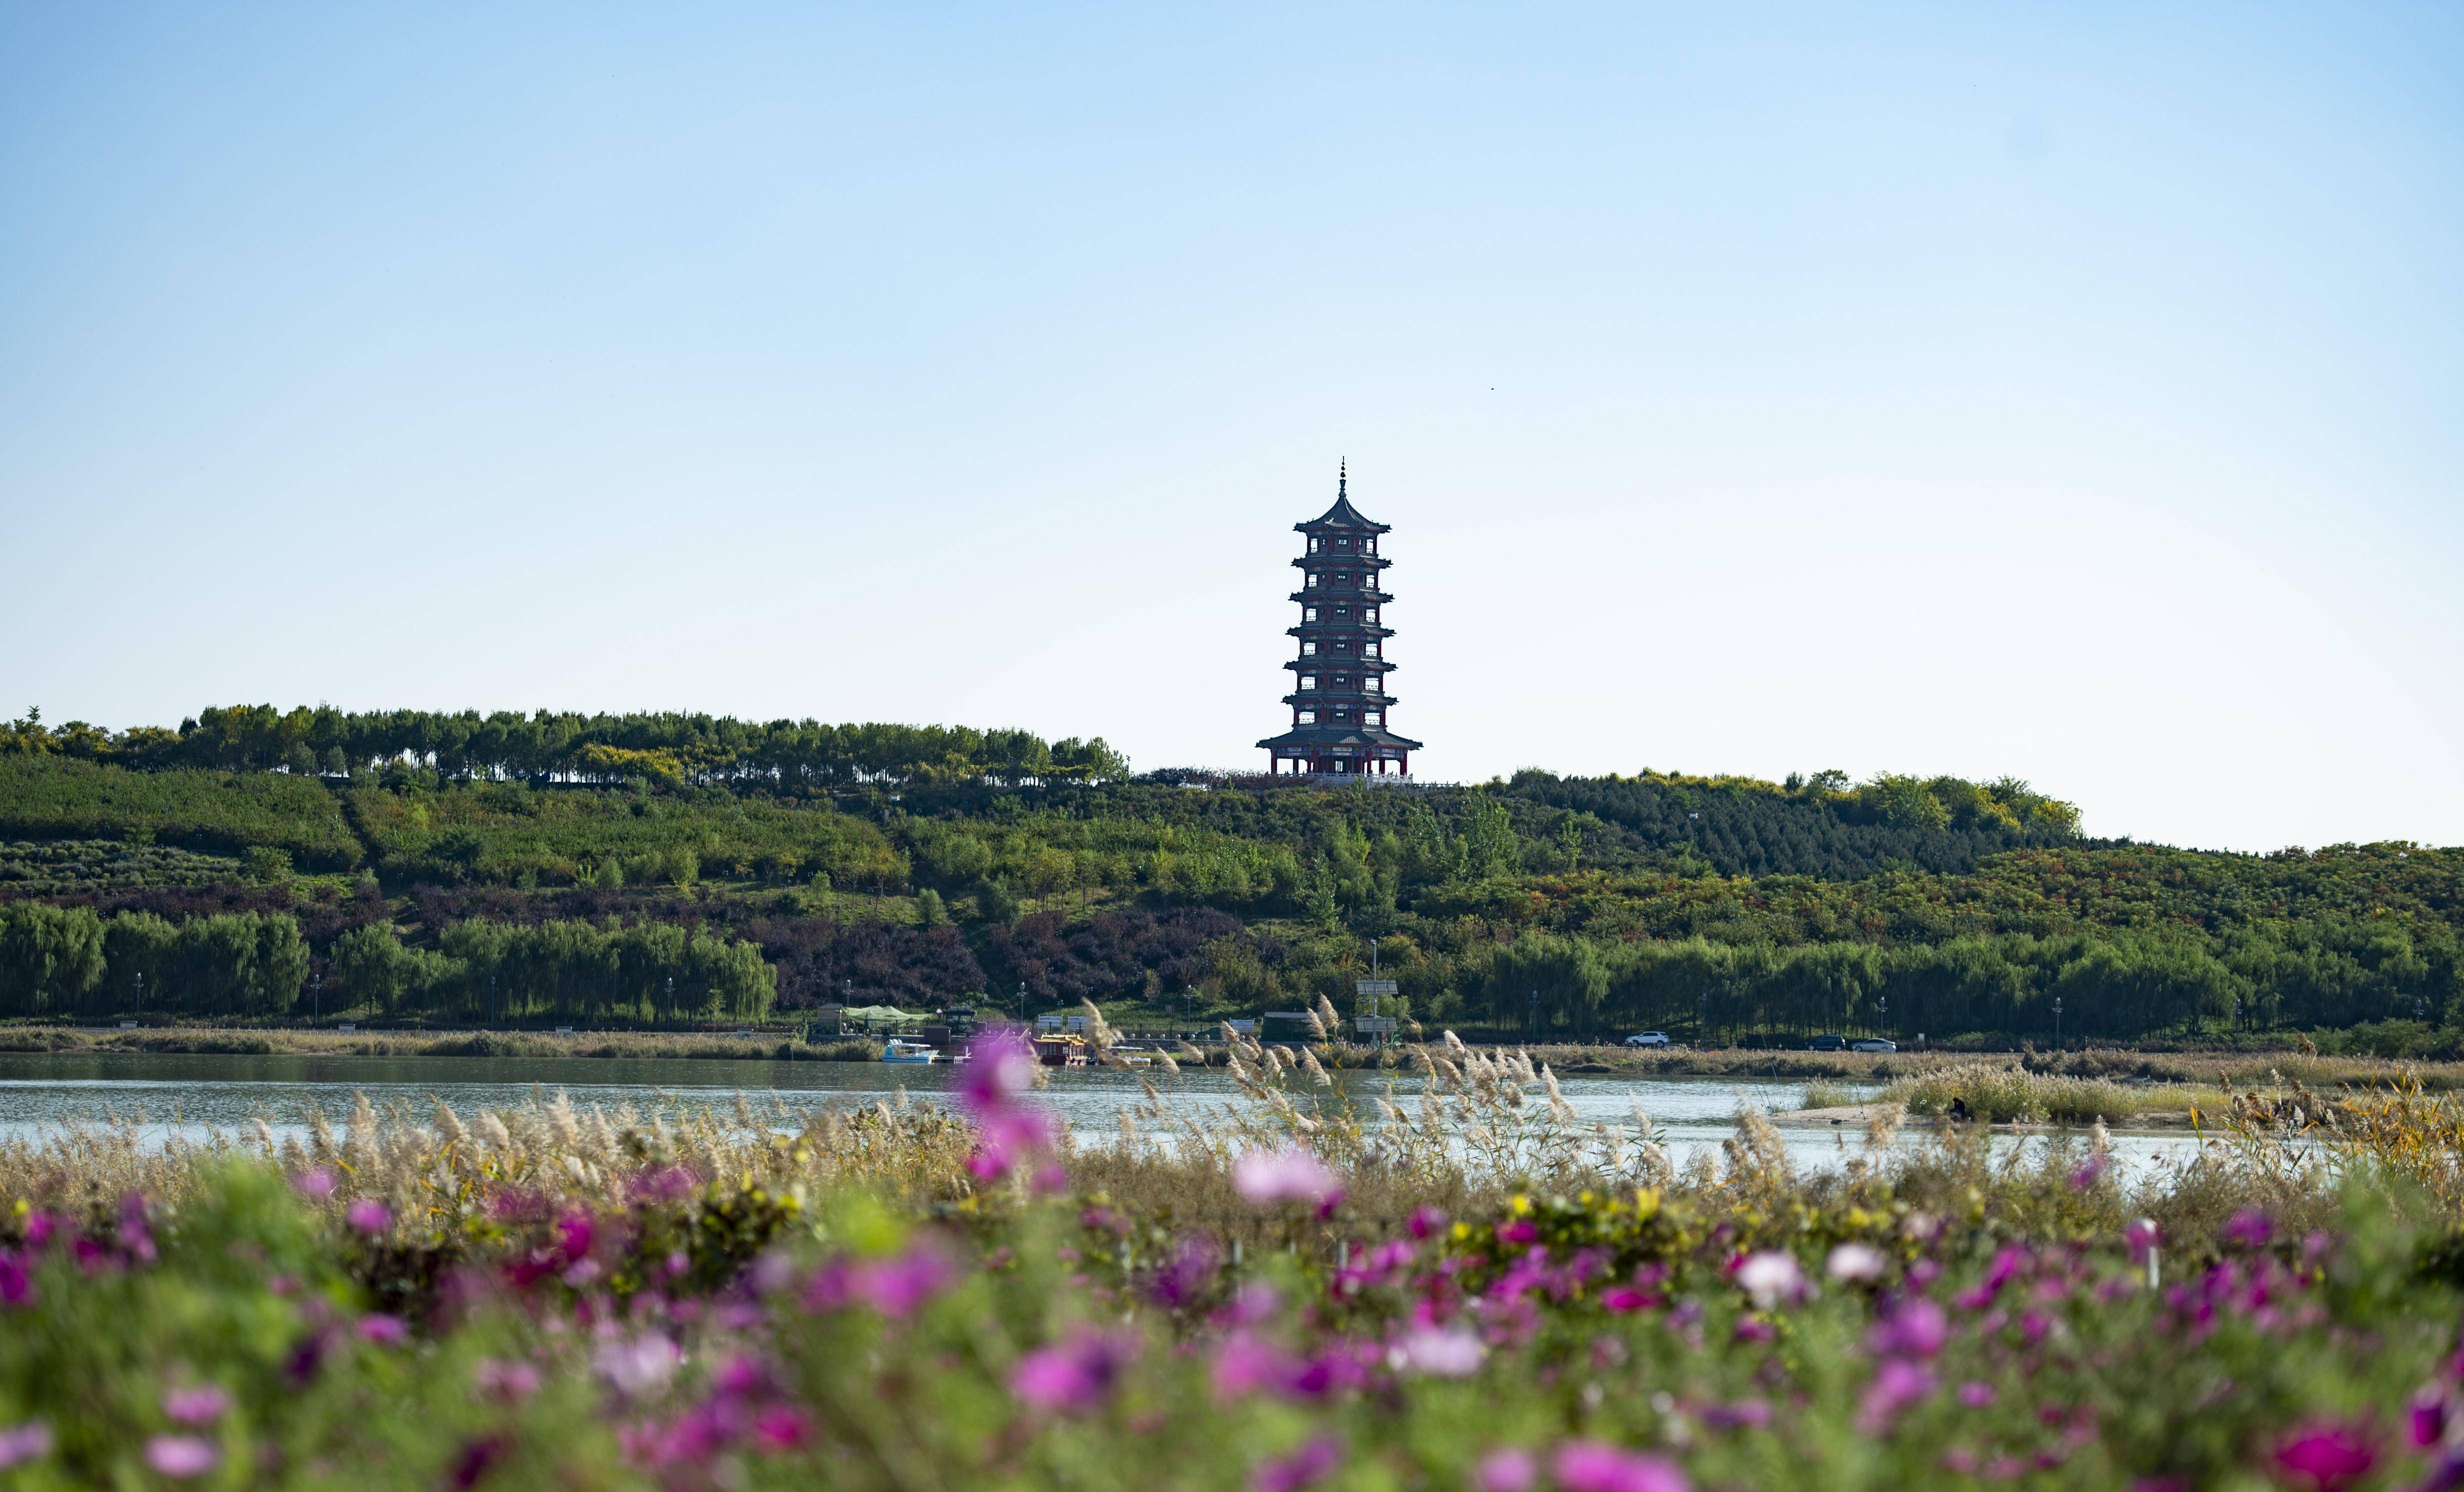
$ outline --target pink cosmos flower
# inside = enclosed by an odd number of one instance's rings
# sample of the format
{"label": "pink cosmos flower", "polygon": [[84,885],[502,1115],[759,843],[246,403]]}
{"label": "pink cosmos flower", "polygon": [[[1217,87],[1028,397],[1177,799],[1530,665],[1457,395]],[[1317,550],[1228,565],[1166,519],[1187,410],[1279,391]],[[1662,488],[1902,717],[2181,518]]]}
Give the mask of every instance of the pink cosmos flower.
{"label": "pink cosmos flower", "polygon": [[1319,1436],[1287,1456],[1262,1462],[1251,1475],[1252,1492],[1296,1492],[1320,1481],[1341,1461],[1340,1445],[1330,1437]]}
{"label": "pink cosmos flower", "polygon": [[1415,1210],[1408,1222],[1408,1229],[1415,1240],[1425,1240],[1446,1229],[1448,1218],[1442,1211],[1432,1206],[1423,1206]]}
{"label": "pink cosmos flower", "polygon": [[1768,1251],[1752,1255],[1738,1265],[1734,1273],[1734,1281],[1750,1298],[1758,1309],[1770,1310],[1784,1300],[1793,1302],[1802,1298],[1806,1285],[1801,1269],[1793,1256],[1783,1252]]}
{"label": "pink cosmos flower", "polygon": [[357,1334],[364,1341],[376,1346],[398,1346],[408,1338],[407,1325],[399,1317],[387,1314],[373,1313],[360,1319],[356,1326]]}
{"label": "pink cosmos flower", "polygon": [[906,1319],[944,1289],[955,1272],[948,1261],[929,1240],[920,1240],[904,1254],[888,1259],[859,1260],[841,1258],[829,1261],[814,1273],[804,1291],[804,1306],[811,1310],[837,1310],[858,1302],[891,1319]]}
{"label": "pink cosmos flower", "polygon": [[2285,1439],[2274,1452],[2277,1468],[2289,1475],[2306,1478],[2319,1492],[2336,1492],[2356,1482],[2374,1467],[2377,1458],[2369,1439],[2357,1426],[2334,1424],[2313,1428]]}
{"label": "pink cosmos flower", "polygon": [[1620,1286],[1604,1290],[1599,1298],[1603,1308],[1613,1313],[1629,1313],[1646,1308],[1657,1303],[1657,1297],[1636,1288]]}
{"label": "pink cosmos flower", "polygon": [[1826,1262],[1826,1271],[1833,1279],[1845,1283],[1868,1283],[1881,1279],[1886,1268],[1887,1261],[1881,1251],[1868,1243],[1851,1241],[1840,1243],[1830,1252]]}
{"label": "pink cosmos flower", "polygon": [[189,1480],[210,1472],[219,1462],[219,1453],[214,1445],[200,1437],[186,1436],[160,1436],[148,1440],[145,1450],[146,1463],[159,1474],[176,1480]]}
{"label": "pink cosmos flower", "polygon": [[1234,1187],[1243,1198],[1254,1205],[1266,1206],[1293,1200],[1329,1212],[1344,1196],[1338,1179],[1315,1157],[1296,1149],[1278,1152],[1249,1152],[1236,1160],[1231,1172]]}
{"label": "pink cosmos flower", "polygon": [[52,1433],[44,1422],[36,1420],[0,1431],[0,1471],[50,1454],[54,1441]]}
{"label": "pink cosmos flower", "polygon": [[1286,1391],[1302,1370],[1299,1361],[1287,1351],[1243,1330],[1233,1333],[1220,1348],[1211,1366],[1211,1379],[1216,1394],[1223,1400],[1237,1399],[1261,1391]]}
{"label": "pink cosmos flower", "polygon": [[37,1292],[31,1275],[15,1255],[0,1250],[0,1306],[24,1306],[33,1300]]}
{"label": "pink cosmos flower", "polygon": [[1473,1474],[1473,1482],[1480,1492],[1528,1492],[1536,1480],[1537,1468],[1532,1457],[1527,1452],[1517,1448],[1507,1447],[1492,1451],[1478,1463]]}
{"label": "pink cosmos flower", "polygon": [[530,1363],[518,1361],[500,1361],[490,1359],[479,1363],[474,1371],[475,1380],[483,1393],[505,1402],[519,1402],[537,1393],[540,1384],[539,1371]]}
{"label": "pink cosmos flower", "polygon": [[1552,1459],[1556,1481],[1568,1492],[1689,1492],[1690,1482],[1677,1466],[1659,1457],[1630,1453],[1599,1441],[1580,1440],[1563,1443]]}
{"label": "pink cosmos flower", "polygon": [[2075,1192],[2084,1194],[2092,1190],[2111,1165],[2110,1157],[2103,1154],[2094,1154],[2068,1175],[2068,1183]]}
{"label": "pink cosmos flower", "polygon": [[336,1188],[336,1179],[332,1172],[323,1168],[315,1168],[300,1174],[292,1179],[294,1187],[301,1196],[313,1201],[321,1201],[330,1196]]}
{"label": "pink cosmos flower", "polygon": [[229,1396],[218,1386],[207,1385],[199,1388],[170,1391],[164,1397],[165,1415],[176,1424],[191,1427],[207,1425],[221,1417],[230,1408]]}
{"label": "pink cosmos flower", "polygon": [[1133,1341],[1083,1327],[1061,1343],[1038,1349],[1023,1356],[1012,1371],[1010,1389],[1023,1402],[1046,1411],[1072,1414],[1087,1414],[1102,1407],[1111,1396],[1121,1371],[1135,1355]]}
{"label": "pink cosmos flower", "polygon": [[345,1222],[354,1230],[373,1236],[384,1233],[391,1224],[392,1216],[389,1208],[381,1200],[363,1197],[352,1201],[345,1210]]}
{"label": "pink cosmos flower", "polygon": [[1965,1406],[1973,1409],[1982,1409],[1994,1403],[1999,1395],[1992,1385],[1977,1380],[1969,1380],[1963,1383],[1957,1392],[1958,1400]]}

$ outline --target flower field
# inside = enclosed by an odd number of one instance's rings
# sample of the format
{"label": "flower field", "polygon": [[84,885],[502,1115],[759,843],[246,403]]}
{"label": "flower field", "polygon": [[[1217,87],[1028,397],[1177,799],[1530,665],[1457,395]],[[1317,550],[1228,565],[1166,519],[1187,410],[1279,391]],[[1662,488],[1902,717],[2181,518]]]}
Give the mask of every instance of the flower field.
{"label": "flower field", "polygon": [[1659,1492],[1733,1487],[2430,1488],[2464,1484],[2464,1247],[2452,1231],[2459,1129],[2453,1101],[2409,1090],[2240,1093],[2194,1162],[2125,1182],[2093,1130],[2014,1158],[1963,1130],[1895,1147],[1886,1111],[1824,1172],[1797,1174],[1767,1123],[1745,1113],[1724,1157],[1672,1171],[1641,1114],[1625,1128],[1576,1125],[1544,1067],[1449,1046],[1422,1053],[1428,1096],[1354,1112],[1321,1077],[1331,1048],[1265,1048],[1234,1039],[1242,1099],[1201,1112],[1177,1104],[1164,1073],[1113,1144],[1070,1145],[1031,1093],[1038,1070],[1018,1045],[981,1046],[954,1110],[899,1102],[835,1110],[578,1111],[559,1098],[502,1112],[354,1116],[297,1144],[264,1133],[149,1152],[128,1131],[71,1130],[0,1149],[0,1482],[12,1486],[1156,1488]]}

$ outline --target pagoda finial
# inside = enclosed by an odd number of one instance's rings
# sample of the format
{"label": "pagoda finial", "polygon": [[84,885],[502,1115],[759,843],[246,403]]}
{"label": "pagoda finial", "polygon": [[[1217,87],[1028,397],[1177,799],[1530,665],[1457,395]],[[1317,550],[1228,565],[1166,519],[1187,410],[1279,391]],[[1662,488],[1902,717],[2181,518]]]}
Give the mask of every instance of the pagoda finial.
{"label": "pagoda finial", "polygon": [[1345,497],[1348,484],[1348,458],[1339,458],[1338,492],[1338,499]]}

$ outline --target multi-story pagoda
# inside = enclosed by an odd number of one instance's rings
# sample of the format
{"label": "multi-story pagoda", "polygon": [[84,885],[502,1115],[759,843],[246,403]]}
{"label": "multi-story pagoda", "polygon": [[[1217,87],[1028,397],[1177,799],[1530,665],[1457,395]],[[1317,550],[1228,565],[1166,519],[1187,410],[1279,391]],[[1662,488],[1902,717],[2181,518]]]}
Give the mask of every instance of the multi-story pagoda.
{"label": "multi-story pagoda", "polygon": [[1395,666],[1383,656],[1383,644],[1393,631],[1381,625],[1381,607],[1393,599],[1381,589],[1380,573],[1390,561],[1378,556],[1378,540],[1391,527],[1366,519],[1348,501],[1348,472],[1339,468],[1337,498],[1322,516],[1293,525],[1305,537],[1306,552],[1291,562],[1303,573],[1301,586],[1289,599],[1302,607],[1299,625],[1287,630],[1297,641],[1298,656],[1284,666],[1296,675],[1294,691],[1283,701],[1292,710],[1292,730],[1257,743],[1270,752],[1270,772],[1408,776],[1409,753],[1421,744],[1386,730],[1394,700],[1385,680]]}

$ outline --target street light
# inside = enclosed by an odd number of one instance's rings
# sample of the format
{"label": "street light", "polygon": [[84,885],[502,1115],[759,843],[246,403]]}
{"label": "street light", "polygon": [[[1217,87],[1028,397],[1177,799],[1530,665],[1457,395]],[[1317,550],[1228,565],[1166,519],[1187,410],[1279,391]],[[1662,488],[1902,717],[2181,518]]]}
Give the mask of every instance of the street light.
{"label": "street light", "polygon": [[136,1019],[138,1022],[142,1023],[143,1014],[143,976],[142,969],[135,976]]}
{"label": "street light", "polygon": [[2055,1031],[2055,1043],[2057,1050],[2061,1045],[2060,1032],[2060,1020],[2062,1012],[2062,1001],[2060,997],[2057,996],[2054,1002]]}
{"label": "street light", "polygon": [[321,1024],[321,974],[312,975],[312,1025]]}

